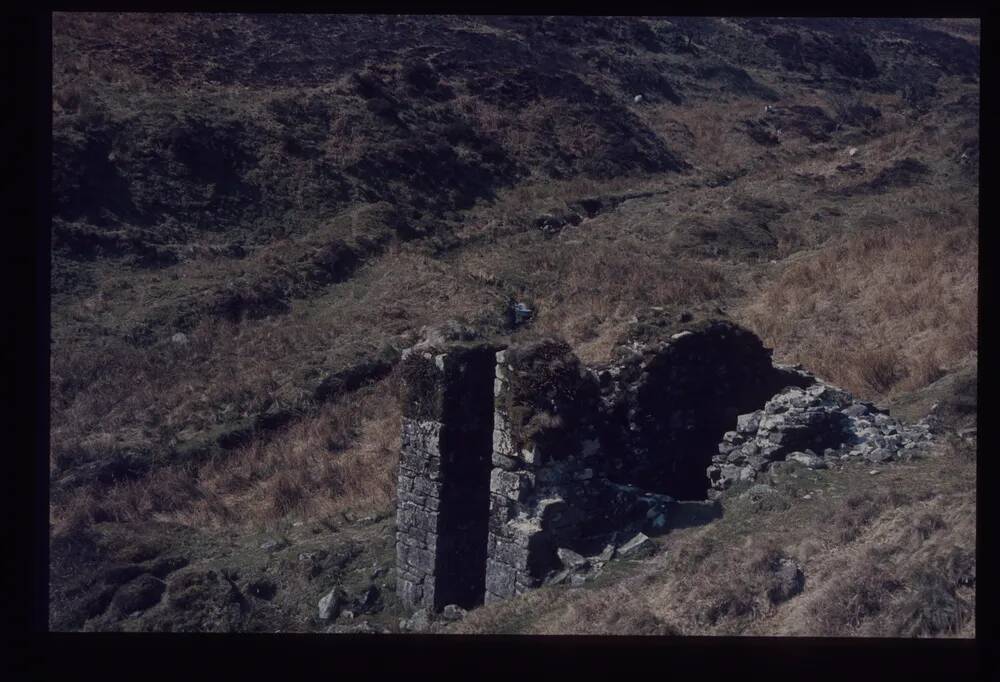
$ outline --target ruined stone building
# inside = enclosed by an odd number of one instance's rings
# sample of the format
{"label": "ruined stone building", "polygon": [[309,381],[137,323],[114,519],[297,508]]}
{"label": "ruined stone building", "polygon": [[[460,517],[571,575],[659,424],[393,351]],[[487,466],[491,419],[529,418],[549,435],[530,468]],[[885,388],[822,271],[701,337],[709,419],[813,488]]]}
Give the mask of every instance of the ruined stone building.
{"label": "ruined stone building", "polygon": [[[667,505],[674,500],[702,500],[734,481],[746,479],[789,452],[789,445],[831,445],[831,437],[809,429],[833,423],[826,413],[852,402],[822,408],[813,404],[827,394],[813,391],[802,404],[808,415],[801,419],[765,419],[764,448],[757,448],[753,436],[769,399],[788,387],[804,387],[816,381],[807,373],[772,365],[771,353],[755,335],[723,319],[672,318],[654,309],[636,321],[607,366],[584,367],[565,343],[547,338],[509,347],[463,341],[410,350],[403,359],[404,397],[397,517],[397,590],[405,605],[437,611],[452,603],[466,608],[511,596],[537,586],[560,567],[560,548],[590,555],[630,531],[663,527]],[[746,415],[760,411],[754,424],[748,425]],[[851,442],[845,432],[833,444]]]}

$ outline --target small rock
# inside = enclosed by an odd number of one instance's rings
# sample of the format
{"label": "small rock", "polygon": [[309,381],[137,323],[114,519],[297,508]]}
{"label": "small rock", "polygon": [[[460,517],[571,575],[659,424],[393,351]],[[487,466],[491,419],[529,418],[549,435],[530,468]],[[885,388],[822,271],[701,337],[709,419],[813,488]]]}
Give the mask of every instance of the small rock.
{"label": "small rock", "polygon": [[883,463],[889,461],[894,458],[894,454],[891,450],[884,448],[877,448],[865,455],[865,459],[872,463]]}
{"label": "small rock", "polygon": [[467,614],[466,610],[456,604],[448,604],[443,608],[442,615],[446,620],[453,621],[457,621],[463,619]]}
{"label": "small rock", "polygon": [[586,583],[587,579],[585,575],[581,574],[574,574],[570,579],[570,585],[573,587],[579,587]]}
{"label": "small rock", "polygon": [[789,454],[786,459],[797,462],[811,469],[819,469],[826,468],[827,464],[823,459],[816,455],[808,452],[794,452]]}
{"label": "small rock", "polygon": [[171,338],[171,342],[178,345],[188,345],[188,337],[184,334],[179,332],[174,334]]}
{"label": "small rock", "polygon": [[270,539],[260,545],[260,549],[267,551],[276,551],[288,546],[288,542],[282,539]]}
{"label": "small rock", "polygon": [[760,424],[761,415],[760,412],[749,413],[751,414],[739,415],[737,418],[737,432],[744,434],[751,434],[756,432]]}
{"label": "small rock", "polygon": [[869,471],[870,476],[871,475],[876,475],[880,473],[880,471],[878,470],[873,470]]}
{"label": "small rock", "polygon": [[867,407],[859,403],[855,403],[842,410],[842,413],[850,417],[860,417],[867,414],[869,412]]}
{"label": "small rock", "polygon": [[346,600],[343,590],[338,587],[333,589],[320,600],[318,606],[318,615],[320,620],[328,620],[336,618],[342,605]]}
{"label": "small rock", "polygon": [[563,548],[557,548],[557,554],[563,566],[569,569],[584,569],[589,565],[589,561],[584,557],[577,553],[569,549]]}
{"label": "small rock", "polygon": [[620,547],[617,549],[619,556],[632,559],[646,557],[652,555],[656,550],[656,544],[646,535],[640,532]]}

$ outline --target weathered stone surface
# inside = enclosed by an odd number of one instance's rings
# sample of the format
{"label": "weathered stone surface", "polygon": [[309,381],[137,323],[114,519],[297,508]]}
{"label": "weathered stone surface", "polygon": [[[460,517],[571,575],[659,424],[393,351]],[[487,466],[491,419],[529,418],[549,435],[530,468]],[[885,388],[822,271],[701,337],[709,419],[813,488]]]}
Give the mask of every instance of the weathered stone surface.
{"label": "weathered stone surface", "polygon": [[431,627],[432,619],[429,609],[425,608],[421,608],[414,613],[409,619],[400,620],[400,628],[405,631],[415,632],[418,633],[427,631]]}
{"label": "weathered stone surface", "polygon": [[343,590],[338,587],[329,591],[324,597],[320,599],[318,606],[318,616],[320,620],[328,620],[337,618],[342,607],[346,604],[347,598]]}
{"label": "weathered stone surface", "polygon": [[616,550],[618,555],[624,558],[633,559],[648,557],[655,553],[656,549],[656,544],[647,536],[643,533],[638,533]]}
{"label": "weathered stone surface", "polygon": [[811,469],[819,469],[826,468],[827,466],[826,462],[820,457],[814,454],[803,452],[794,452],[787,455],[786,460],[797,462]]}
{"label": "weathered stone surface", "polygon": [[557,548],[557,554],[563,566],[568,569],[584,569],[589,566],[589,562],[586,558],[570,549],[562,548]]}
{"label": "weathered stone surface", "polygon": [[442,611],[442,617],[449,621],[457,621],[463,619],[467,614],[467,610],[455,604],[447,604]]}
{"label": "weathered stone surface", "polygon": [[761,415],[760,411],[737,416],[737,432],[741,434],[755,434],[760,424]]}

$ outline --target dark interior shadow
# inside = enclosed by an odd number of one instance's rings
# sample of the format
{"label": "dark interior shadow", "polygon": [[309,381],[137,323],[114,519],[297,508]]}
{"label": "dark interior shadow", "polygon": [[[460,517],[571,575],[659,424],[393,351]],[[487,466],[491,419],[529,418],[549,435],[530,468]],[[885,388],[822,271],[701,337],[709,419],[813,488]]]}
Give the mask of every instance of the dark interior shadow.
{"label": "dark interior shadow", "polygon": [[722,517],[722,508],[717,502],[709,500],[694,500],[690,501],[677,501],[668,506],[667,523],[664,528],[654,535],[662,535],[673,530],[704,525]]}

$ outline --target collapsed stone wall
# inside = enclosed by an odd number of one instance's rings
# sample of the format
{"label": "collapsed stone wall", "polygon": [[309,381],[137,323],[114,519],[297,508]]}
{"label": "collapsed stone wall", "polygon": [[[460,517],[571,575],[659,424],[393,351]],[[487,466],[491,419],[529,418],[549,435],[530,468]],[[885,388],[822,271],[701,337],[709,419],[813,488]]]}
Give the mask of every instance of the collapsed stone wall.
{"label": "collapsed stone wall", "polygon": [[605,476],[607,462],[602,449],[598,378],[593,371],[583,367],[564,343],[547,340],[498,353],[496,365],[493,462],[490,491],[490,518],[485,601],[502,599],[537,586],[561,566],[560,549],[591,553],[608,543],[608,534],[658,518],[662,519],[669,498],[614,483]]}
{"label": "collapsed stone wall", "polygon": [[826,468],[840,460],[862,458],[874,464],[910,457],[931,439],[930,426],[923,421],[913,425],[903,424],[869,402],[856,400],[848,393],[800,371],[801,376],[811,381],[810,386],[788,388],[767,401],[762,409],[738,416],[735,430],[726,432],[707,471],[712,487],[710,497],[717,497],[736,482],[752,482],[778,462],[794,461],[811,468]]}
{"label": "collapsed stone wall", "polygon": [[758,408],[783,386],[803,384],[803,377],[773,367],[770,352],[754,334],[724,320],[711,319],[689,323],[680,332],[665,324],[664,316],[655,312],[639,317],[627,337],[627,342],[619,347],[614,362],[600,371],[604,422],[609,426],[603,440],[612,468],[608,476],[619,482],[636,484],[683,499],[703,498],[706,488],[705,473],[721,434],[731,428],[738,415]]}
{"label": "collapsed stone wall", "polygon": [[638,316],[608,365],[592,368],[584,366],[563,341],[544,339],[504,348],[469,341],[451,342],[442,337],[431,347],[415,348],[403,357],[404,409],[397,520],[398,592],[405,605],[439,610],[451,602],[467,609],[477,604],[507,598],[555,579],[567,562],[578,562],[586,555],[609,556],[624,538],[663,529],[673,499],[700,500],[717,496],[737,481],[750,481],[778,460],[844,456],[845,451],[877,460],[911,445],[920,435],[801,370],[773,365],[770,352],[755,335],[725,320],[672,317],[657,308]]}

